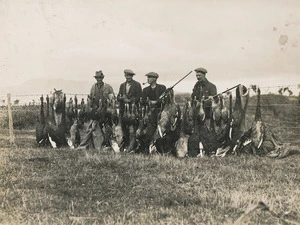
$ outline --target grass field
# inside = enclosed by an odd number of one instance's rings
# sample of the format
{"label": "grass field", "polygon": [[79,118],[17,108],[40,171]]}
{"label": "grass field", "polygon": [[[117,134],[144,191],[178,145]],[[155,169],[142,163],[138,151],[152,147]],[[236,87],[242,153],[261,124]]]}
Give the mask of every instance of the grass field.
{"label": "grass field", "polygon": [[260,200],[266,204],[274,215],[271,220],[268,215],[254,214],[246,224],[276,224],[300,224],[300,153],[298,149],[294,149],[288,157],[281,159],[274,159],[244,155],[238,157],[230,156],[223,158],[195,158],[177,159],[171,156],[151,155],[131,155],[115,154],[111,152],[81,151],[66,149],[10,148],[0,148],[0,224],[232,224],[252,206],[256,205]]}
{"label": "grass field", "polygon": [[[34,126],[29,128],[22,114],[14,117],[14,121],[27,128],[14,130],[16,145],[10,148],[8,128],[2,126],[0,130],[0,224],[138,224],[281,224],[300,224],[300,123],[299,104],[291,103],[285,96],[277,96],[267,95],[262,97],[262,118],[266,125],[276,133],[283,143],[292,143],[291,151],[287,158],[275,159],[250,155],[233,156],[229,155],[224,158],[210,158],[212,157],[178,159],[170,156],[154,155],[134,155],[116,154],[109,152],[90,150],[80,151],[67,148],[59,149],[46,148],[42,150],[36,147]],[[255,98],[251,98],[246,118],[248,126],[253,119],[256,107]],[[260,206],[265,203],[270,210]],[[29,116],[36,123],[37,117]]]}

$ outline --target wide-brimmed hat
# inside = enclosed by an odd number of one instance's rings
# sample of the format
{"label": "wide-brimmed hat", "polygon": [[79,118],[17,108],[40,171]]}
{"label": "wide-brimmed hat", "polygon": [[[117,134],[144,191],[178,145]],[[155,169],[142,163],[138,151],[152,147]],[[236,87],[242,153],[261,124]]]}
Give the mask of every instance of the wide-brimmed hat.
{"label": "wide-brimmed hat", "polygon": [[124,72],[126,75],[132,75],[132,76],[136,74],[130,69],[125,69]]}
{"label": "wide-brimmed hat", "polygon": [[156,73],[154,72],[150,72],[145,75],[145,76],[149,77],[153,77],[157,78],[160,76]]}
{"label": "wide-brimmed hat", "polygon": [[103,72],[101,71],[103,70],[100,70],[95,72],[95,76],[93,77],[97,78],[98,77],[103,78],[104,76]]}

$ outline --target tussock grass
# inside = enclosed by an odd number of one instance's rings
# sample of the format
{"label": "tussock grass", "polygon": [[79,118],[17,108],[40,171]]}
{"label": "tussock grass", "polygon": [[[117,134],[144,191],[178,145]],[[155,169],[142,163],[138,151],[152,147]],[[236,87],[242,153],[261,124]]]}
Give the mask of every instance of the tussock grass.
{"label": "tussock grass", "polygon": [[77,151],[66,149],[17,149],[0,149],[1,168],[0,177],[0,223],[13,224],[232,224],[250,206],[262,201],[279,215],[300,223],[300,184],[299,169],[300,155],[298,151],[290,157],[279,160],[244,155],[238,157],[177,159],[170,156],[155,155],[151,156],[114,154],[110,152],[84,151]]}

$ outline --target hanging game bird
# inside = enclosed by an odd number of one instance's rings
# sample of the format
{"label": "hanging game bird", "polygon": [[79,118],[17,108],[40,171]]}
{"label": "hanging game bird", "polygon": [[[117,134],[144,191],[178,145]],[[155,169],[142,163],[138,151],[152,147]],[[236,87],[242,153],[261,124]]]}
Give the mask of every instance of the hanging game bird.
{"label": "hanging game bird", "polygon": [[253,148],[253,153],[255,154],[257,153],[256,150],[259,150],[261,146],[264,139],[265,133],[265,125],[262,121],[261,115],[260,96],[260,90],[258,87],[257,92],[257,104],[255,116],[254,121],[253,120],[250,130],[251,128],[251,145]]}
{"label": "hanging game bird", "polygon": [[242,143],[245,143],[245,138],[249,136],[249,130],[247,131],[245,127],[245,118],[249,97],[249,89],[248,89],[243,85],[238,85],[240,86],[236,88],[236,98],[235,105],[233,109],[232,116],[230,124],[229,136],[231,141],[231,150],[232,150],[234,154],[238,154],[241,150],[243,147]]}
{"label": "hanging game bird", "polygon": [[36,142],[38,143],[39,147],[42,147],[46,145],[46,142],[48,138],[47,133],[46,135],[44,131],[45,127],[45,122],[44,107],[43,96],[41,96],[40,99],[41,103],[40,112],[40,119],[39,123],[36,128]]}
{"label": "hanging game bird", "polygon": [[221,101],[219,96],[215,96],[217,97],[212,98],[212,106],[211,104],[212,113],[213,117],[212,117],[216,125],[219,126],[221,121]]}

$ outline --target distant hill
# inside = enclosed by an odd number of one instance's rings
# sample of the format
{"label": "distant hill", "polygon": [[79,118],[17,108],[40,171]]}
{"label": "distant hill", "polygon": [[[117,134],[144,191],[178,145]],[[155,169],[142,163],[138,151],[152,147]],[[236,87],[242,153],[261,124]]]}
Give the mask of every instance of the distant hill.
{"label": "distant hill", "polygon": [[[62,89],[63,93],[82,94],[88,94],[93,83],[95,83],[95,80],[83,81],[79,81],[60,79],[31,79],[19,85],[0,87],[0,96],[6,96],[8,92],[13,95],[30,95],[43,94],[47,94],[54,90],[54,88],[58,90]],[[117,93],[119,89],[120,84],[126,80],[118,81],[118,83],[109,81],[108,82],[113,88],[115,93]],[[184,93],[186,92],[174,91],[177,93]],[[142,86],[143,89],[146,86]]]}
{"label": "distant hill", "polygon": [[93,82],[94,81],[76,81],[60,79],[32,79],[25,82],[20,85],[5,87],[1,87],[0,90],[0,94],[2,95],[6,95],[7,93],[11,93],[13,95],[24,95],[45,94],[49,93],[54,90],[54,88],[58,90],[62,89],[64,93],[70,93],[87,94],[89,91]]}
{"label": "distant hill", "polygon": [[[92,84],[95,83],[95,80],[83,81],[79,81],[60,79],[32,79],[25,82],[20,85],[0,87],[0,105],[6,105],[6,97],[9,92],[11,95],[11,101],[19,100],[20,105],[26,104],[34,102],[38,103],[41,95],[45,95],[49,94],[54,91],[54,87],[57,90],[61,90],[67,94],[67,99],[73,95],[77,94],[79,98],[85,97],[79,95],[84,95],[89,94]],[[119,91],[118,90],[119,84],[110,83],[113,87],[115,92]]]}

